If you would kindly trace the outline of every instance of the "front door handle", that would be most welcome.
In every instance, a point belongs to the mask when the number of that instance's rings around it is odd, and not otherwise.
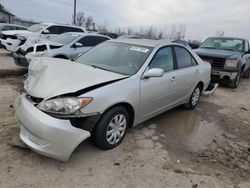
[[[176,81],[177,79],[174,75],[171,79],[171,81]]]
[[[196,71],[196,74],[199,74],[200,72],[198,68]]]

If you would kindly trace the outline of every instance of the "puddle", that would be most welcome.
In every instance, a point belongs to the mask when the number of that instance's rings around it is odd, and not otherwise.
[[[156,124],[156,130],[155,135],[159,137],[159,141],[168,149],[172,149],[177,150],[177,149],[194,151],[194,152],[207,149],[210,144],[213,143],[214,139],[222,134],[222,132],[216,124],[216,122],[208,119],[205,115],[203,116],[201,111],[197,109],[189,111],[181,108],[176,108],[176,109],[169,111],[146,122],[148,124]]]

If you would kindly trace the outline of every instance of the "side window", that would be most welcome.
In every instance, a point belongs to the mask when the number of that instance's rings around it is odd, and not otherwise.
[[[97,45],[96,38],[95,36],[87,36],[79,40],[80,44],[81,42],[83,46],[87,47],[92,46],[96,46]]]
[[[46,29],[49,30],[50,34],[61,34],[60,27],[58,26],[52,26]]]
[[[84,31],[79,28],[70,27],[64,26],[60,26],[60,30],[62,30],[59,32],[63,33],[70,32],[82,32]]]
[[[193,66],[197,64],[191,55],[186,49],[179,47],[174,47],[176,55],[177,63],[179,69],[182,68],[190,67]]]
[[[174,64],[173,55],[171,47],[164,47],[166,48],[161,48],[155,55],[152,61],[151,62],[149,67],[152,68],[160,68],[164,70],[165,72],[170,71],[174,69]]]
[[[71,32],[84,32],[82,29],[78,28],[76,28],[72,27],[71,29],[70,27]]]
[[[104,37],[97,36],[95,37],[96,39],[96,45],[101,43],[107,40],[110,40],[108,38]]]

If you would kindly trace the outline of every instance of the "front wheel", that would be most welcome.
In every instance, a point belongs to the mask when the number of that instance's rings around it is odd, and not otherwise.
[[[93,138],[94,143],[98,148],[106,150],[114,148],[120,144],[125,136],[127,129],[129,121],[129,116],[127,111],[124,107],[118,106],[113,108],[112,108],[103,114],[103,115],[96,126],[92,136]]]
[[[188,103],[185,105],[186,108],[191,109],[195,108],[198,103],[199,102],[202,91],[200,90],[202,90],[200,85],[197,85],[192,93]]]
[[[240,82],[241,75],[242,74],[238,73],[235,79],[230,82],[229,87],[234,88],[232,89],[236,89],[238,86]]]

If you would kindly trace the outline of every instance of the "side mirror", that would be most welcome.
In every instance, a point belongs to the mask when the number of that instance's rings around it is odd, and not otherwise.
[[[41,33],[45,34],[49,34],[50,33],[48,29],[46,29]]]
[[[75,48],[79,48],[84,46],[80,43],[78,42],[77,42],[72,46]]]
[[[164,74],[164,70],[159,68],[153,68],[151,69],[150,69],[145,73],[144,78],[158,77],[162,77]]]

